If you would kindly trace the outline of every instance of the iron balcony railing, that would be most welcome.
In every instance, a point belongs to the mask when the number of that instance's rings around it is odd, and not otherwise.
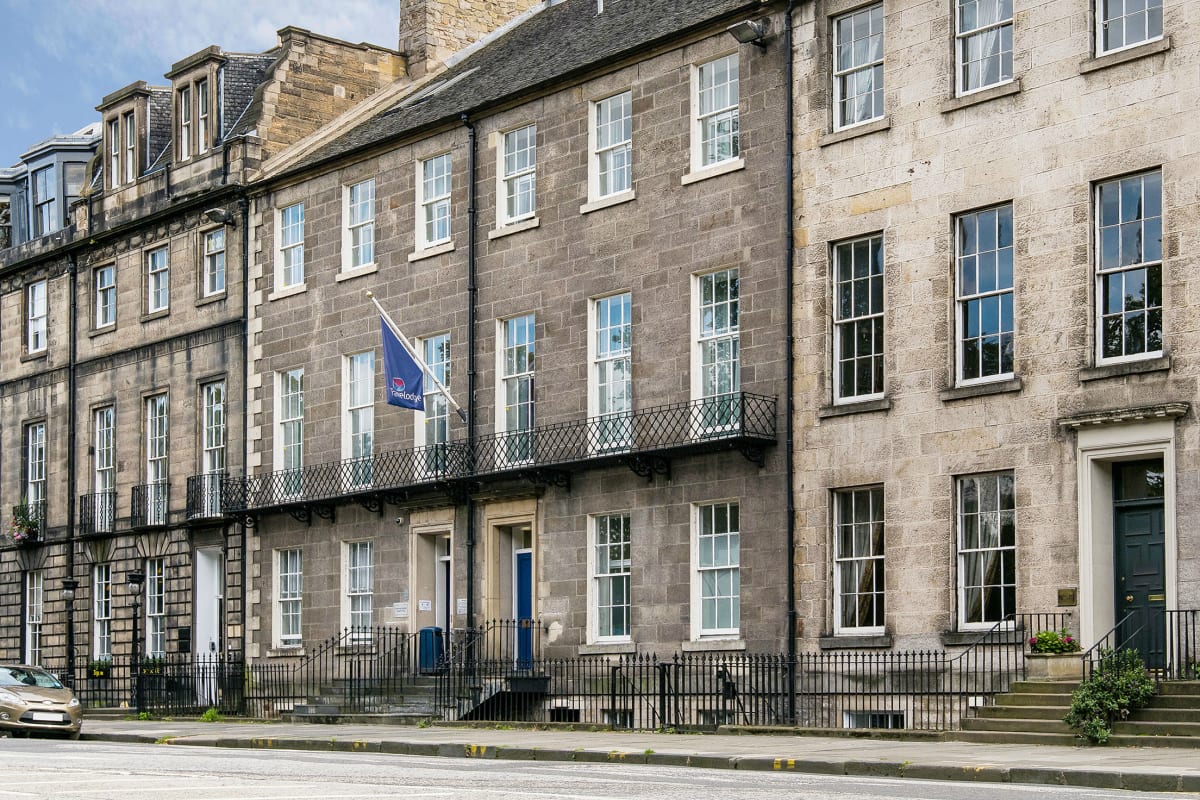
[[[220,518],[223,514],[223,494],[228,475],[224,472],[212,472],[188,477],[187,482],[186,512],[188,520]]]
[[[164,482],[133,486],[131,494],[131,528],[164,527],[168,521],[169,484]]]
[[[226,513],[326,502],[339,498],[446,485],[452,482],[510,475],[539,470],[572,470],[625,462],[641,474],[651,475],[668,457],[690,453],[740,448],[761,463],[763,446],[776,441],[776,399],[767,396],[740,393],[480,437],[472,449],[464,442],[452,442],[238,478],[224,478],[221,504]]]
[[[12,507],[12,522],[8,529],[14,543],[21,544],[31,544],[44,539],[46,527],[46,502],[42,500],[34,500]]]
[[[80,529],[82,534],[89,535],[112,533],[115,529],[116,492],[112,491],[81,495],[80,500]]]

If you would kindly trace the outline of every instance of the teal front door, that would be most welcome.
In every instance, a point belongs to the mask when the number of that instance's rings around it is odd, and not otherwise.
[[[1164,479],[1162,459],[1117,463],[1114,468],[1115,619],[1122,623],[1116,644],[1136,648],[1149,668],[1165,667],[1166,614]]]

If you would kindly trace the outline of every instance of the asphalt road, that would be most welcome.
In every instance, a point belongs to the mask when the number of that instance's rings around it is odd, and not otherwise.
[[[1148,793],[1042,786],[902,780],[607,764],[549,763],[433,758],[360,753],[242,750],[96,742],[0,739],[0,798],[71,798],[75,800],[203,800],[234,797],[240,800],[340,800],[344,798],[438,798],[628,800],[652,798],[702,800],[789,798],[808,800],[1036,800],[1047,798],[1102,800],[1137,799],[1177,800],[1195,795]]]

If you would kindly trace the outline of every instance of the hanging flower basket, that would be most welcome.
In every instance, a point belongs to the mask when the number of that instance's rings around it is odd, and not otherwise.
[[[30,505],[18,505],[13,510],[13,516],[8,527],[7,533],[10,540],[17,546],[25,546],[38,542],[40,530],[40,520],[35,516]]]

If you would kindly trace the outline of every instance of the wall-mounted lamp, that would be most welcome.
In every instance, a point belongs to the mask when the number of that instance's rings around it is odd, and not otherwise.
[[[727,32],[741,44],[752,44],[764,50],[767,48],[764,39],[767,33],[769,21],[766,17],[759,20],[743,20],[728,27]]]
[[[235,226],[235,217],[231,212],[223,208],[212,208],[204,211],[204,216],[212,222],[231,226]]]

